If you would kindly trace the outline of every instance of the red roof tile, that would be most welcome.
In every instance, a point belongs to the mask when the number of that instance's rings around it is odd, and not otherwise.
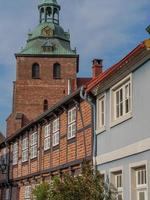
[[[102,73],[97,77],[91,80],[89,83],[85,84],[85,88],[87,92],[90,92],[93,88],[97,86],[97,84],[98,84],[107,77],[109,76],[116,71],[122,67],[124,63],[125,65],[126,61],[127,63],[129,59],[137,54],[140,50],[145,48],[145,47],[144,43],[142,43],[139,45],[126,56],[120,61],[108,69]]]

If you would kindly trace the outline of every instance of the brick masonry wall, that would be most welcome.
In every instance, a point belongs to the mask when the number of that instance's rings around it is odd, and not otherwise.
[[[22,163],[21,160],[22,149],[21,148],[21,141],[23,137],[28,135],[28,136],[36,130],[36,127],[31,130],[22,133],[21,136],[18,141],[19,145],[19,157],[18,164],[14,166],[13,167],[11,178],[16,179],[21,178],[25,179],[25,177],[36,173],[37,176],[44,173],[44,170],[51,169],[55,169],[53,168],[59,167],[70,162],[85,158],[85,156],[92,156],[92,117],[91,108],[89,104],[87,102],[83,101],[84,102],[81,102],[77,110],[77,128],[76,137],[70,140],[67,139],[67,127],[68,129],[67,120],[67,112],[65,111],[59,116],[60,118],[60,144],[55,148],[54,149],[51,145],[51,149],[44,151],[44,128],[47,123],[51,123],[53,120],[46,123],[42,125],[42,127],[41,128],[38,124],[39,144],[38,157],[32,160],[29,159],[28,162]],[[57,169],[54,173],[54,174],[57,173]]]
[[[9,136],[17,130],[35,118],[39,115],[43,113],[43,103],[45,99],[48,100],[49,106],[50,107],[58,102],[62,98],[67,95],[68,87],[68,79],[72,79],[76,82],[76,78],[77,58],[64,58],[30,57],[17,57],[17,67],[16,82],[14,82],[13,97],[13,112],[9,117],[7,121],[7,136]],[[60,63],[61,67],[61,79],[57,80],[53,79],[53,63]],[[32,79],[32,66],[34,63],[38,63],[40,67],[40,79]],[[24,114],[24,119],[16,119],[16,113],[20,113]],[[73,90],[77,89],[76,88],[76,84],[74,84]]]

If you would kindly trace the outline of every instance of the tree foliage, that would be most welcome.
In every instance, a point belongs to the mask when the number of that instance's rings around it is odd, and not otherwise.
[[[94,171],[90,165],[86,163],[83,166],[81,174],[76,176],[72,176],[68,174],[67,173],[63,175],[63,180],[62,180],[58,177],[54,177],[54,178],[49,184],[47,183],[43,183],[35,188],[33,192],[36,200],[115,200],[116,191],[113,186],[109,184],[104,182],[102,177],[99,171]]]

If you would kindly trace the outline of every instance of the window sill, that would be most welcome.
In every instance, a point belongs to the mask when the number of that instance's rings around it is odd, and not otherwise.
[[[132,118],[133,117],[132,112],[129,113],[120,118],[116,120],[111,122],[110,127],[111,128],[119,124],[123,123],[123,122],[128,120]]]
[[[144,185],[140,185],[135,188],[138,190],[144,190],[148,188],[146,184],[142,184]]]
[[[37,159],[37,157],[34,157],[29,159],[32,161],[36,161]]]
[[[52,150],[55,151],[59,149],[59,144],[54,146],[53,146]]]
[[[18,165],[18,163],[14,164],[12,164],[13,167],[17,167]]]
[[[105,130],[106,132],[106,127],[105,126],[96,130],[96,135],[98,135],[104,132]]]
[[[51,150],[51,148],[47,148],[49,149],[44,149],[44,152],[45,154],[50,152]]]
[[[24,161],[22,161],[22,165],[24,165],[28,164],[28,160]]]
[[[75,136],[73,137],[69,139],[68,138],[67,144],[71,144],[75,142],[76,142],[76,137]]]
[[[59,145],[59,143],[55,144],[54,143],[53,148]]]

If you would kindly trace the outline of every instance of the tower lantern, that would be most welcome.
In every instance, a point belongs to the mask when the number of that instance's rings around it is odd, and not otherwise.
[[[56,23],[54,24],[59,24],[59,15],[60,7],[57,2],[56,0],[40,0],[39,7],[38,5],[40,19],[40,23],[49,22]]]
[[[59,23],[59,15],[60,7],[56,0],[38,0],[40,1],[38,6],[40,19],[38,24],[33,30],[29,31],[27,41],[25,47],[22,48],[20,52],[15,54],[17,67],[16,65],[17,72],[16,81],[14,82],[13,101],[13,105],[12,112],[7,119],[7,136],[9,136],[19,129],[25,126],[41,114],[51,107],[68,94],[68,80],[71,80],[71,88],[73,93],[77,88],[77,81],[78,63],[79,57],[76,53],[76,51],[71,48],[70,41],[70,34],[61,27]]]

